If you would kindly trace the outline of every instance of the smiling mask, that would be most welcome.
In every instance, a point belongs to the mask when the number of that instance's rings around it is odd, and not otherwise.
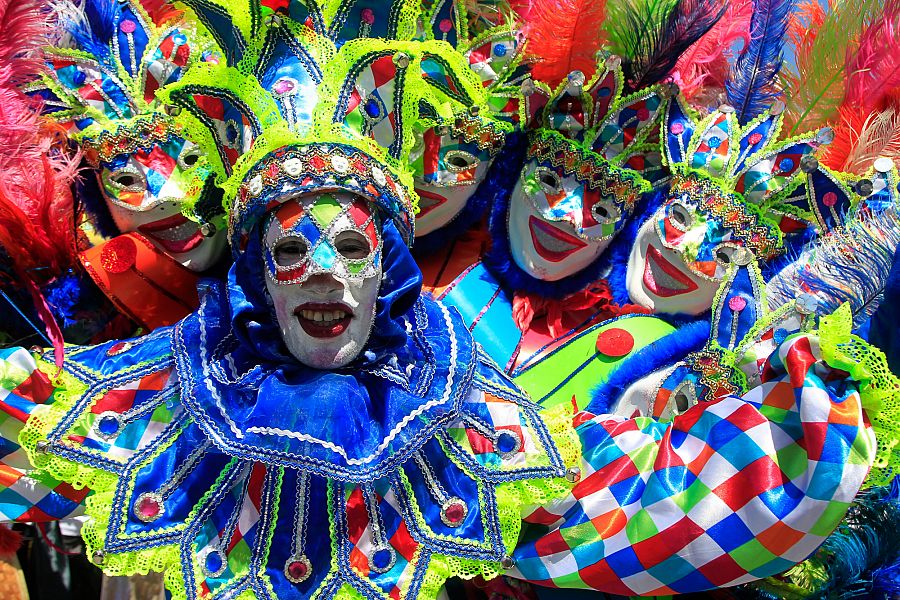
[[[382,271],[380,231],[374,211],[368,201],[347,192],[337,191],[312,194],[287,201],[269,215],[265,232],[264,258],[266,269],[266,287],[273,304],[284,342],[292,354],[302,363],[320,369],[338,368],[351,362],[363,348],[371,330]]]
[[[613,238],[624,226],[641,194],[650,191],[651,185],[642,175],[652,180],[659,172],[659,153],[642,144],[660,119],[668,87],[654,86],[626,97],[622,96],[623,80],[619,60],[613,57],[598,69],[598,74],[586,83],[583,73],[575,72],[554,93],[539,83],[534,85],[528,103],[540,128],[530,133],[525,165],[510,198],[508,221],[511,254],[517,265],[532,277],[546,281],[558,281],[585,269],[601,255]]]
[[[112,219],[121,233],[138,231],[162,251],[193,271],[204,271],[219,259],[225,246],[224,236],[208,218],[202,223],[184,217],[202,196],[209,173],[205,152],[186,136],[172,115],[178,112],[162,105],[155,96],[156,90],[180,79],[187,70],[198,63],[219,60],[213,44],[172,15],[166,23],[155,23],[138,2],[118,2],[102,23],[90,22],[94,28],[108,27],[115,32],[109,41],[94,39],[82,49],[47,48],[46,57],[51,69],[41,84],[29,90],[44,99],[52,117],[69,129],[70,136],[84,149],[86,159],[96,171],[102,196]],[[99,34],[91,29],[76,39]]]
[[[668,200],[641,226],[628,261],[626,284],[630,300],[657,312],[699,314],[709,309],[726,269],[736,261],[757,260],[767,261],[783,253],[786,247],[805,238],[797,234],[810,230],[819,235],[843,221],[841,216],[854,202],[849,184],[832,171],[819,164],[813,152],[829,139],[829,130],[777,142],[782,121],[781,106],[777,104],[746,125],[739,125],[730,106],[723,106],[702,120],[695,117],[680,97],[668,104],[664,125],[666,132],[664,150],[672,177]]]

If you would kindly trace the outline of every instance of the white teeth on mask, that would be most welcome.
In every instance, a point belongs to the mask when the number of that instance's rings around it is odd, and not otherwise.
[[[304,319],[317,322],[328,323],[341,320],[347,317],[349,313],[343,310],[329,311],[315,311],[306,309],[300,310],[300,316]]]

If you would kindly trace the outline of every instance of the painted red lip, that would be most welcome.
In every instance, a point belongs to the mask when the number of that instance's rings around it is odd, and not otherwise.
[[[189,220],[181,214],[176,214],[169,217],[139,226],[137,230],[149,238],[168,252],[174,254],[180,254],[192,250],[201,244],[204,239],[197,225]]]
[[[649,291],[659,297],[670,297],[688,293],[698,289],[698,285],[686,275],[665,259],[661,252],[652,245],[648,245],[643,278],[643,283]],[[664,274],[667,279],[675,283],[678,287],[669,286],[665,285],[658,280],[660,274]]]
[[[345,304],[339,303],[307,303],[297,306],[294,310],[294,314],[304,331],[312,337],[319,338],[331,338],[341,335],[347,328],[353,317],[353,310]],[[330,312],[343,311],[347,313],[345,317],[328,322],[322,322],[309,319],[303,316],[303,311],[326,312]]]
[[[416,188],[417,195],[419,196],[419,207],[420,211],[417,216],[417,218],[421,218],[436,208],[445,203],[447,199],[436,193]]]
[[[541,257],[551,262],[560,262],[574,252],[586,246],[585,242],[532,215],[529,219],[529,226],[534,247]]]

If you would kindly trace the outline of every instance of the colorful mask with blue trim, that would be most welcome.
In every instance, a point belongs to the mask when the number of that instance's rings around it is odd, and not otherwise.
[[[726,105],[703,119],[696,118],[680,97],[669,103],[664,121],[664,152],[672,176],[669,198],[641,228],[629,259],[626,283],[630,300],[658,312],[698,314],[708,310],[725,271],[742,248],[760,260],[769,260],[779,255],[795,240],[809,239],[795,234],[811,229],[820,234],[840,224],[843,215],[855,202],[849,182],[818,163],[813,152],[830,139],[829,130],[777,142],[782,120],[780,103],[742,127]]]
[[[642,175],[652,178],[660,172],[653,167],[653,156],[660,157],[657,151],[646,153],[643,145],[659,122],[668,90],[666,86],[654,86],[623,97],[623,79],[619,59],[612,57],[601,65],[596,76],[586,82],[583,73],[575,72],[553,93],[543,84],[528,82],[527,108],[538,128],[530,133],[525,165],[511,196],[508,223],[511,253],[518,266],[533,277],[548,281],[557,281],[580,271],[595,261],[625,224],[641,194],[650,191],[652,185]],[[634,162],[644,167],[640,172],[631,168]]]
[[[265,229],[264,258],[266,269],[266,285],[287,347],[302,363],[318,368],[331,369],[343,366],[355,358],[366,344],[373,322],[382,273],[382,243],[377,209],[361,197],[342,191],[314,193],[286,201],[268,215]]]
[[[166,101],[184,109],[177,118],[191,135],[203,140],[224,188],[229,214],[229,238],[236,261],[254,260],[247,248],[258,248],[260,264],[265,267],[268,296],[273,303],[284,342],[297,360],[316,368],[335,368],[352,362],[365,345],[369,329],[364,328],[382,283],[381,272],[390,273],[387,257],[382,255],[380,227],[395,229],[407,244],[413,243],[415,198],[409,155],[416,142],[415,128],[422,106],[445,107],[448,94],[426,78],[427,62],[452,50],[446,42],[361,39],[345,41],[338,50],[328,37],[283,15],[265,19],[243,18],[238,9],[230,8],[233,19],[221,41],[234,56],[218,65],[201,65],[161,92]],[[352,241],[366,248],[346,255],[341,246]],[[257,230],[266,235],[262,248],[254,242]],[[308,290],[321,292],[315,301]]]
[[[224,236],[215,232],[222,227],[222,217],[205,209],[193,222],[184,216],[201,198],[209,172],[203,150],[183,133],[165,107],[155,97],[156,90],[179,79],[194,64],[218,58],[214,45],[173,11],[148,14],[139,2],[131,0],[100,7],[107,0],[91,0],[98,7],[84,25],[73,25],[73,37],[80,45],[80,49],[48,48],[45,53],[51,73],[28,91],[44,98],[51,116],[68,128],[71,138],[81,146],[89,163],[95,168],[107,209],[120,232],[139,231],[166,253],[194,271],[202,271],[217,261],[224,247]]]

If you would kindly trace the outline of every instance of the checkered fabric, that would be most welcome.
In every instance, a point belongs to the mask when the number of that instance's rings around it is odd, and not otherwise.
[[[742,398],[732,397],[694,407],[667,424],[647,418],[627,419],[581,414],[576,427],[583,444],[582,478],[566,499],[534,510],[525,520],[531,526],[514,555],[520,577],[548,586],[592,588],[618,594],[661,595],[730,586],[782,572],[814,551],[837,526],[866,476],[875,450],[875,441],[860,404],[859,394],[841,373],[831,371],[819,359],[817,338],[800,335],[785,340],[766,368],[765,381]]]
[[[19,433],[28,417],[37,406],[52,401],[53,387],[46,375],[37,369],[35,361],[31,354],[22,348],[0,350],[0,521],[45,522],[76,516],[82,513],[82,502],[89,490],[76,490],[69,485],[42,474],[35,476],[29,474],[31,466],[24,451],[17,442]]]

